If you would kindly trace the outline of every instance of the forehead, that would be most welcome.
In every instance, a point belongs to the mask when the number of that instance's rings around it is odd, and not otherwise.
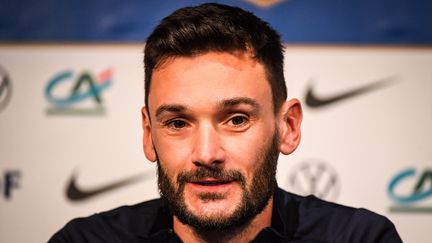
[[[270,87],[265,74],[264,66],[253,58],[247,53],[224,53],[210,52],[205,54],[193,57],[177,57],[166,61],[154,70],[152,76],[152,82],[149,94],[149,109],[151,113],[161,105],[178,104],[188,106],[205,106],[214,105],[221,100],[231,99],[238,97],[245,97],[256,100],[261,106],[272,105]]]

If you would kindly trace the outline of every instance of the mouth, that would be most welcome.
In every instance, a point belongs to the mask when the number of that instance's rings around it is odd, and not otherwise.
[[[226,192],[233,186],[235,181],[231,180],[220,180],[212,178],[207,178],[205,179],[204,179],[189,181],[188,185],[192,186],[192,189],[198,192],[201,192],[206,193],[204,192],[221,193]]]
[[[227,181],[211,180],[200,180],[198,181],[191,181],[190,183],[202,186],[218,186],[228,184],[234,181]]]

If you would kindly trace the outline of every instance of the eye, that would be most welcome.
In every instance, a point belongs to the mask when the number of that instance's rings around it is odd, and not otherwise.
[[[187,125],[187,123],[185,121],[176,119],[175,120],[171,120],[166,123],[166,126],[170,128],[177,129],[181,129],[186,127]]]
[[[228,122],[229,125],[239,127],[237,126],[242,126],[248,123],[249,119],[245,116],[235,115],[237,116],[232,117]]]

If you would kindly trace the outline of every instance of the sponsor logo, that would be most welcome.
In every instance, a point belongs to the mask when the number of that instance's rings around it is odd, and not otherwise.
[[[250,3],[258,7],[264,8],[268,8],[273,7],[273,6],[283,2],[287,0],[245,0],[245,1]]]
[[[73,71],[64,71],[57,74],[50,80],[45,90],[45,96],[47,100],[52,106],[47,109],[47,113],[50,115],[101,115],[105,114],[105,110],[102,99],[102,93],[110,87],[112,83],[112,69],[106,69],[95,77],[94,77],[88,72],[83,72],[74,78]]]
[[[408,168],[397,173],[389,182],[387,190],[389,196],[396,205],[390,207],[390,212],[409,212],[432,213],[432,169],[429,168],[421,170],[413,168]]]
[[[12,92],[12,88],[10,79],[8,74],[5,69],[1,66],[0,67],[0,112],[4,110],[8,104],[10,100]]]
[[[66,191],[66,197],[71,201],[84,201],[95,197],[105,193],[113,191],[117,189],[122,188],[140,181],[147,180],[154,178],[154,172],[148,170],[148,172],[141,174],[128,177],[120,180],[107,182],[102,185],[95,187],[83,188],[77,184],[78,176],[76,173],[73,173],[69,180],[67,184]]]
[[[327,163],[323,161],[314,159],[310,159],[301,163],[296,167],[292,171],[287,180],[286,184],[290,189],[288,190],[294,193],[305,196],[310,195],[314,195],[319,198],[326,200],[336,200],[340,192],[341,187],[340,182],[338,175],[334,169]]]
[[[21,174],[20,171],[16,170],[6,170],[3,172],[3,176],[0,181],[0,185],[2,189],[3,198],[7,200],[11,200],[13,195],[13,191],[18,189],[19,187],[19,182]]]
[[[385,87],[394,82],[393,78],[387,78],[368,84],[361,87],[353,88],[350,90],[342,92],[335,94],[329,94],[321,96],[316,94],[314,85],[310,84],[307,88],[305,96],[305,102],[308,107],[313,108],[319,108],[326,107],[330,105],[356,97],[360,95],[374,91],[379,89]]]

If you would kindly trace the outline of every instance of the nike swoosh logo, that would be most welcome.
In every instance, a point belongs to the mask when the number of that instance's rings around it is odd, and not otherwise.
[[[318,96],[315,92],[314,85],[310,84],[306,91],[305,102],[308,107],[313,108],[320,108],[336,103],[367,93],[387,86],[394,82],[394,78],[388,77],[360,87],[341,93],[333,95],[323,96]]]
[[[154,171],[148,171],[144,173],[136,175],[116,181],[107,183],[104,185],[89,189],[83,189],[77,185],[77,174],[73,173],[67,185],[66,192],[66,197],[71,201],[83,201],[94,197],[107,192],[135,183],[142,180],[148,180],[154,177]]]

